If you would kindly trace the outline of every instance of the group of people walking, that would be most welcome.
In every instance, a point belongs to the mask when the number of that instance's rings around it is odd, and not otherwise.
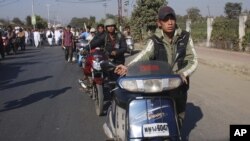
[[[13,55],[17,54],[17,50],[24,51],[26,48],[26,46],[35,46],[36,48],[41,47],[47,45],[51,46],[57,45],[57,46],[61,45],[62,39],[62,35],[63,31],[62,28],[56,28],[54,31],[52,28],[44,29],[28,29],[20,27],[13,27],[10,25],[5,28],[0,30],[0,49],[1,59],[5,59],[6,55],[15,54]]]

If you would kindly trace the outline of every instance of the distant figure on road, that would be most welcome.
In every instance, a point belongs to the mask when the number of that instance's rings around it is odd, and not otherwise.
[[[33,33],[34,38],[34,42],[36,49],[39,45],[41,40],[40,33],[36,28],[35,31]]]
[[[65,47],[65,60],[72,63],[73,51],[74,43],[74,39],[73,35],[71,31],[71,27],[72,26],[68,25],[66,30],[64,30],[63,34],[62,43],[62,47]]]
[[[53,31],[50,29],[49,28],[46,34],[47,39],[50,47],[52,47],[53,43],[52,43],[54,35]]]
[[[55,43],[57,46],[60,45],[60,41],[61,37],[62,36],[59,28],[57,28],[54,33],[55,39]]]

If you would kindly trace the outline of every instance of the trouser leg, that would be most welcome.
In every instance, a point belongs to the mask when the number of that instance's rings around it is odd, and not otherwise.
[[[68,61],[69,52],[69,48],[67,47],[66,46],[65,53],[65,60]]]
[[[176,109],[178,120],[179,128],[181,128],[182,127],[185,116],[186,105],[187,101],[187,89],[181,89],[177,91],[172,95],[171,96],[174,100],[175,101]]]
[[[72,62],[73,52],[73,48],[71,47],[69,47],[69,52],[70,62]]]

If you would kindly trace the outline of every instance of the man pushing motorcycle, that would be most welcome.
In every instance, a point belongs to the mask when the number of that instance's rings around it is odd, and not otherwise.
[[[172,96],[175,101],[178,117],[181,127],[185,116],[185,111],[187,99],[187,92],[189,88],[189,78],[196,69],[198,64],[196,52],[194,48],[193,42],[191,37],[189,33],[179,28],[176,23],[176,15],[174,11],[170,6],[164,6],[159,9],[158,14],[158,18],[157,23],[158,27],[155,33],[149,39],[145,47],[128,65],[132,64],[139,61],[154,60],[165,61],[169,63],[172,67],[174,73],[179,74],[182,79],[183,83],[180,90],[178,94]],[[118,65],[115,70],[115,73],[122,75],[126,75],[127,71],[127,66],[122,65]]]

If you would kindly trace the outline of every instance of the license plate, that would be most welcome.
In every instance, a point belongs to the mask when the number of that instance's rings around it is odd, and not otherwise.
[[[167,123],[154,123],[152,124],[144,124],[143,127],[143,133],[144,137],[154,137],[165,136],[169,136],[169,132],[168,125]]]

